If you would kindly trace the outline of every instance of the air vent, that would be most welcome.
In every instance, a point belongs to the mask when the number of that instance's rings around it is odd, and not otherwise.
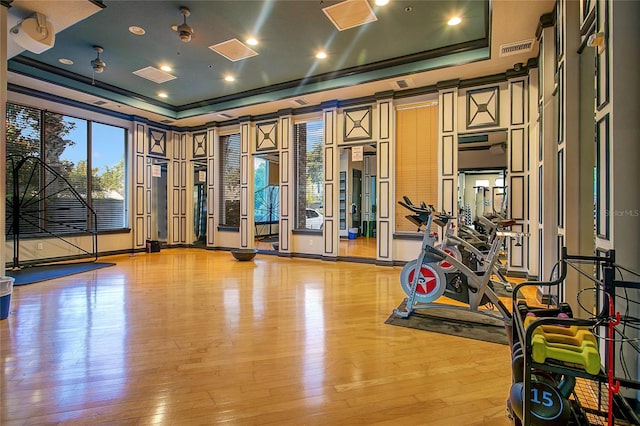
[[[398,90],[409,89],[407,88],[415,87],[415,82],[410,78],[403,78],[405,79],[400,79],[396,80],[391,83],[393,89]]]
[[[506,44],[500,45],[500,52],[499,56],[502,57],[509,56],[532,51],[534,45],[535,39],[531,39],[529,40],[521,41],[513,43]]]
[[[222,118],[228,119],[232,118],[232,115],[231,115],[224,113],[219,113],[218,116]]]
[[[298,98],[291,101],[298,106],[304,106],[309,104],[309,103],[306,99],[302,98]]]
[[[150,66],[133,72],[133,74],[138,75],[138,76],[160,84],[161,83],[175,79],[176,77],[168,73],[154,67]]]
[[[167,119],[163,120],[162,119],[161,123],[168,124],[174,123],[173,122],[173,120]]]
[[[210,46],[208,48],[221,55],[233,62],[248,58],[254,56],[258,55],[258,53],[236,39],[232,39],[225,42]]]
[[[100,106],[105,104],[108,102],[101,100],[99,100],[92,103],[95,105]]]
[[[347,0],[334,5],[323,8],[323,11],[329,19],[339,31],[341,31],[362,25],[370,22],[377,21],[377,18],[367,0]]]

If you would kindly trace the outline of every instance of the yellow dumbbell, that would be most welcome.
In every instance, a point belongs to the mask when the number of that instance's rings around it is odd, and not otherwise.
[[[557,325],[548,325],[544,324],[535,328],[534,335],[542,334],[549,343],[562,343],[570,345],[579,346],[585,341],[589,341],[597,346],[597,342],[596,338],[590,330],[586,327],[573,326],[565,327]],[[525,326],[528,326],[531,322],[528,316],[525,320]]]
[[[532,357],[535,362],[544,363],[548,358],[564,362],[581,365],[588,374],[598,374],[601,368],[599,351],[593,341],[583,340],[581,345],[575,345],[560,343],[553,343],[547,340],[543,334],[535,334],[532,339]]]

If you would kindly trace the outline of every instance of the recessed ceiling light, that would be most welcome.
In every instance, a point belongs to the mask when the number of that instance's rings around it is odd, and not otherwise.
[[[147,32],[141,27],[137,26],[130,26],[129,29],[130,32],[135,35],[143,35]]]
[[[172,71],[172,68],[168,65],[163,65],[159,68],[163,71],[168,72]]]
[[[317,52],[316,55],[315,55],[317,59],[323,59],[327,58],[327,53],[324,51],[321,51]]]
[[[453,26],[457,25],[461,23],[461,18],[456,16],[457,17],[453,17],[447,22],[449,26]]]
[[[375,3],[378,6],[383,6],[388,4],[389,2],[389,0],[376,0]]]
[[[228,82],[232,82],[235,81],[235,77],[231,75],[228,75],[224,77],[224,80]]]
[[[63,64],[67,65],[71,65],[75,63],[71,60],[66,58],[60,58],[58,61]]]
[[[258,40],[257,39],[253,37],[249,37],[246,41],[246,42],[248,45],[252,45],[254,46],[258,44]]]
[[[164,92],[159,92],[158,95],[159,97],[164,98],[168,98],[168,94]]]

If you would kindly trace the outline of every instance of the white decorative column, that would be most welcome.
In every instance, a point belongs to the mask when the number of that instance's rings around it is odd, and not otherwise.
[[[291,245],[292,231],[295,226],[294,211],[295,213],[295,181],[294,147],[292,143],[293,121],[290,110],[279,111],[278,128],[279,139],[281,142],[279,147],[280,165],[280,201],[279,224],[279,253],[282,255],[291,255]]]
[[[438,83],[439,91],[438,99],[439,111],[439,147],[437,159],[438,163],[438,173],[439,189],[438,210],[447,212],[455,216],[458,214],[457,203],[457,168],[458,156],[457,119],[458,113],[457,109],[458,99],[458,80],[456,80],[450,85],[446,82]]]
[[[509,218],[517,222],[511,227],[511,231],[529,233],[529,213],[526,205],[529,189],[528,142],[528,78],[525,76],[512,78],[508,82],[509,101],[510,106],[508,131],[507,164],[508,169],[507,178]],[[529,263],[527,257],[529,243],[527,237],[521,240],[510,238],[508,242],[508,263],[507,268],[510,273],[514,272],[526,276],[529,272]]]
[[[537,157],[539,187],[539,260],[540,260],[538,277],[542,280],[548,280],[559,257],[559,252],[557,235],[558,225],[558,190],[557,167],[558,142],[557,135],[557,110],[554,96],[555,54],[555,36],[552,15],[544,15],[542,19],[542,29],[538,37],[540,46],[539,59],[538,84],[539,94],[538,103],[539,149]],[[548,290],[543,288],[540,297],[545,302],[548,295],[543,292]]]
[[[374,118],[375,122],[374,129],[377,133],[377,192],[376,213],[377,263],[393,263],[393,233],[395,229],[395,155],[396,149],[395,126],[395,113],[392,94],[384,92],[376,95],[377,99]]]
[[[134,129],[132,138],[133,148],[132,181],[133,190],[131,199],[133,216],[133,221],[132,225],[133,229],[133,240],[132,244],[134,249],[144,249],[147,236],[150,232],[150,211],[148,216],[146,205],[150,206],[150,185],[147,189],[147,181],[151,180],[146,178],[147,169],[146,164],[146,133],[147,129],[146,125],[140,122],[134,121],[133,126]]]
[[[253,162],[251,158],[252,152],[252,142],[254,139],[254,127],[251,122],[249,117],[244,117],[240,119],[240,135],[241,139],[240,162],[240,248],[251,248],[254,244],[254,217],[253,208],[254,204],[253,195],[253,185],[254,177]]]
[[[217,197],[215,182],[216,177],[215,168],[215,156],[219,154],[219,138],[217,126],[207,127],[206,136],[206,143],[207,149],[206,153],[207,169],[206,183],[207,193],[207,217],[206,244],[207,248],[212,248],[215,244],[216,225],[215,221],[216,217],[215,213],[220,201]]]
[[[569,254],[582,255],[592,255],[594,251],[593,186],[594,148],[593,139],[589,139],[588,134],[582,135],[580,127],[580,108],[585,102],[593,104],[593,95],[586,91],[590,98],[585,101],[580,86],[580,61],[578,52],[580,41],[579,16],[579,2],[571,1],[560,1],[556,7],[556,30],[557,130],[558,210],[558,250],[565,246]],[[592,281],[573,270],[569,270],[564,290],[567,296],[577,294],[581,290],[593,287]],[[592,273],[590,266],[585,265],[582,270],[587,276]],[[575,313],[578,315],[586,315],[586,313]]]
[[[539,145],[540,141],[539,118],[539,101],[538,90],[539,76],[538,78],[539,69],[533,65],[529,68],[528,79],[528,111],[529,113],[527,133],[526,137],[528,141],[527,156],[528,171],[527,178],[527,185],[529,189],[526,207],[528,212],[529,224],[528,231],[530,235],[527,239],[527,254],[528,274],[531,279],[539,279],[540,267],[540,237],[541,231],[539,215],[540,182],[539,171]]]
[[[170,182],[171,194],[171,205],[170,209],[171,213],[169,235],[169,240],[173,245],[186,244],[187,220],[187,211],[186,207],[187,199],[187,161],[186,157],[187,145],[187,139],[192,134],[173,132],[171,148],[171,178]]]
[[[339,254],[339,203],[338,178],[339,168],[338,125],[337,101],[322,103],[322,109],[324,129],[324,212],[323,239],[323,249],[322,254],[324,258],[336,259]]]

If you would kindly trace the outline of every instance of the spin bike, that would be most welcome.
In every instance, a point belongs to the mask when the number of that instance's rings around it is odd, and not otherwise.
[[[486,259],[487,264],[483,271],[474,271],[450,254],[435,247],[436,237],[431,231],[434,210],[423,203],[419,206],[413,205],[407,197],[403,197],[404,201],[397,202],[415,214],[405,217],[418,226],[419,231],[424,227],[421,251],[417,259],[410,261],[403,267],[400,277],[401,285],[407,296],[404,310],[394,309],[394,315],[404,318],[409,317],[415,309],[432,308],[461,309],[482,314],[508,323],[512,315],[493,290],[491,279],[498,252],[507,236],[522,237],[521,233],[504,231],[516,222],[512,221],[502,221],[496,225],[497,229]],[[467,307],[457,306],[435,302],[441,295],[469,305]],[[440,265],[444,260],[455,267],[455,272],[445,272]],[[485,305],[488,309],[479,309]]]
[[[497,224],[485,217],[478,218],[480,222],[487,232],[486,237],[489,243],[483,251],[482,247],[472,244],[464,239],[459,237],[454,234],[453,222],[454,217],[445,213],[437,212],[433,220],[443,231],[443,236],[442,243],[436,245],[435,248],[439,249],[460,260],[470,269],[477,272],[486,270],[489,264],[487,257],[491,243],[495,237],[497,230]],[[497,261],[493,265],[493,272],[508,292],[512,290],[511,284],[502,273]],[[440,267],[446,272],[454,272],[456,268],[445,260],[440,263]]]

